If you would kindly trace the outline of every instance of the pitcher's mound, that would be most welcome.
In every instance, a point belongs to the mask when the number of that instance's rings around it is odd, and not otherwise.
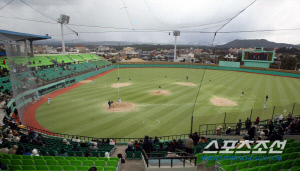
[[[115,83],[110,86],[114,88],[115,88],[127,86],[131,85],[131,83]]]
[[[161,91],[157,90],[152,90],[150,93],[153,95],[167,95],[171,94],[171,92],[166,90],[159,90]]]
[[[195,84],[191,83],[180,82],[176,82],[175,84],[187,86],[197,86]]]
[[[119,106],[119,102],[114,102],[114,106],[110,107],[112,108],[110,110],[109,107],[107,103],[103,105],[106,111],[109,112],[125,112],[133,110],[133,109],[135,105],[132,103],[126,102],[122,102],[122,104],[123,105]]]
[[[213,105],[218,106],[236,106],[237,104],[237,103],[232,101],[225,98],[213,97],[215,98],[211,98],[210,101]]]
[[[79,83],[89,83],[93,81],[91,80],[82,80],[84,81],[79,81]]]

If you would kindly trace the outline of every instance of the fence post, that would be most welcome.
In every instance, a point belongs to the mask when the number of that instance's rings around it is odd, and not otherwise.
[[[214,135],[216,135],[216,125],[215,123]]]
[[[226,117],[226,113],[225,111],[224,122],[224,126],[225,124]]]
[[[208,125],[207,123],[206,131],[206,135],[207,135]]]
[[[295,102],[292,109],[292,115],[293,115],[295,104]]]
[[[272,119],[271,119],[273,122],[273,118],[275,111],[275,105],[273,109]]]
[[[251,109],[250,121],[251,121],[253,109]]]

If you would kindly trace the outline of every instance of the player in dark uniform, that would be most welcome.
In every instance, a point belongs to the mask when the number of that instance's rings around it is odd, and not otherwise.
[[[118,76],[118,83],[120,79]]]
[[[167,78],[165,75],[165,80]]]
[[[131,82],[131,78],[129,78],[129,84]]]
[[[266,95],[266,103],[268,100],[268,95]]]
[[[161,86],[159,86],[159,93],[161,89]]]
[[[188,76],[186,76],[186,80],[188,80]]]
[[[244,95],[244,92],[242,91],[241,97],[245,96]]]

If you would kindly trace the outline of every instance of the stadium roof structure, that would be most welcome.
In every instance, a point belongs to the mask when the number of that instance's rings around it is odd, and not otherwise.
[[[33,41],[38,40],[51,39],[51,37],[49,36],[36,35],[32,34],[17,32],[5,30],[0,30],[0,35],[3,35],[0,37],[5,37],[11,40],[16,41],[22,41],[26,40]]]

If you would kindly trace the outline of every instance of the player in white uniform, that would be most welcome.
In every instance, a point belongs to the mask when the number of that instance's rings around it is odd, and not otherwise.
[[[241,98],[242,96],[243,98],[244,93],[242,90]]]
[[[265,101],[264,106],[265,111],[267,106],[266,102]]]
[[[52,98],[48,97],[48,106],[50,103],[51,99]]]
[[[159,93],[161,89],[161,86],[159,86]]]
[[[119,97],[118,103],[119,101],[119,106],[122,106],[122,102],[120,98]]]

